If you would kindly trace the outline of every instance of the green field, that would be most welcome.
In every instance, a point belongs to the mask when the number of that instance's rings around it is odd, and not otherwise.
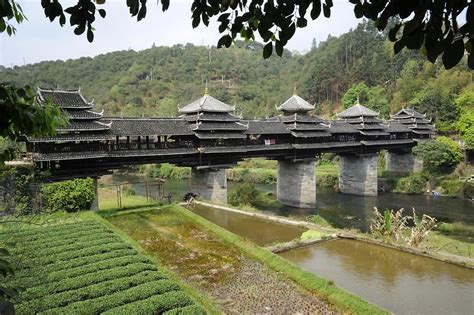
[[[4,224],[7,228],[0,230],[1,247],[7,247],[11,254],[8,258],[16,265],[14,276],[8,276],[2,285],[8,288],[15,288],[20,291],[14,302],[17,314],[97,314],[101,313],[114,314],[179,314],[183,313],[204,314],[204,310],[195,303],[176,281],[169,277],[167,273],[158,269],[155,263],[139,253],[121,237],[98,220],[76,219],[50,225],[35,227],[22,227],[18,224]]]

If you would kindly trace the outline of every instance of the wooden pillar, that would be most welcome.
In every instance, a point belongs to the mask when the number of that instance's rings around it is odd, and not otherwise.
[[[146,148],[148,151],[149,147],[149,136],[146,136]]]

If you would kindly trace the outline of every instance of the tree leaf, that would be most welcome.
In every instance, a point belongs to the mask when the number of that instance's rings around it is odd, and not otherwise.
[[[275,50],[277,54],[277,55],[281,57],[283,54],[284,49],[283,44],[279,41],[277,40],[275,43]]]
[[[462,38],[459,39],[455,40],[451,43],[451,44],[444,52],[442,57],[443,65],[444,65],[446,69],[450,69],[460,62],[464,54],[464,42]]]
[[[101,17],[104,18],[106,17],[106,11],[103,9],[99,9],[98,12]]]
[[[219,48],[224,47],[230,47],[230,46],[232,43],[232,39],[230,35],[224,35],[219,39],[217,47]]]
[[[94,34],[91,28],[89,26],[87,33],[87,39],[89,42],[93,42],[94,38]]]
[[[269,58],[272,54],[273,49],[272,42],[267,43],[264,47],[263,52],[263,58],[265,59]]]
[[[400,40],[396,42],[395,41],[394,48],[394,53],[397,54],[405,47],[405,43],[402,39]]]

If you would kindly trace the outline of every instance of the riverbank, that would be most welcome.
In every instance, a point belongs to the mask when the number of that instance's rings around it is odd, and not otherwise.
[[[303,271],[294,265],[251,242],[245,240],[182,208],[175,206],[168,206],[155,210],[122,212],[106,218],[134,239],[150,254],[156,256],[163,264],[172,267],[182,277],[216,300],[220,307],[226,312],[235,313],[239,310],[246,310],[252,313],[258,312],[263,313],[273,312],[280,313],[350,312],[356,314],[376,314],[384,312],[375,306],[362,300],[355,296],[336,287],[330,282]]]

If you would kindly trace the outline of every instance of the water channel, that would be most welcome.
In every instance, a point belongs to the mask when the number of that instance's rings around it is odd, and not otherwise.
[[[398,314],[472,314],[474,310],[474,270],[427,258],[379,246],[351,240],[335,240],[292,250],[279,254],[284,258],[317,275],[334,281],[336,285],[349,291],[369,301]],[[446,198],[433,199],[423,196],[396,195],[387,193],[376,197],[361,197],[341,195],[327,189],[319,189],[317,209],[283,208],[275,213],[286,215],[297,213],[302,215],[319,214],[335,225],[356,227],[365,230],[371,214],[371,207],[376,206],[382,209],[386,208],[415,207],[419,213],[426,213],[447,221],[459,221],[474,224],[474,213],[473,204],[469,201]],[[196,205],[194,212],[235,233],[262,245],[291,240],[300,236],[303,229],[263,220],[241,214]],[[166,193],[172,193],[177,201],[190,189],[190,183],[187,179],[180,181],[167,181],[165,187]],[[274,189],[273,185],[264,185],[259,188],[271,193]],[[145,194],[140,186],[133,187],[138,194]],[[115,178],[114,181],[123,181],[125,178]],[[134,178],[126,178],[127,182]]]
[[[474,270],[432,259],[358,241],[348,240],[335,240],[292,250],[279,254],[284,258],[317,275],[334,281],[336,285],[388,310],[398,314],[472,314],[474,310]],[[305,229],[264,220],[229,211],[198,205],[192,211],[226,229],[261,245],[267,245],[275,242],[288,241],[299,237]]]

